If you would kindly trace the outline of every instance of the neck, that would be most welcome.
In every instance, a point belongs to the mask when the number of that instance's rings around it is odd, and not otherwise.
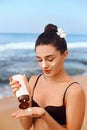
[[[71,79],[66,72],[67,71],[63,71],[63,72],[56,74],[52,76],[45,76],[44,74],[44,78],[50,82],[67,82],[71,80]]]

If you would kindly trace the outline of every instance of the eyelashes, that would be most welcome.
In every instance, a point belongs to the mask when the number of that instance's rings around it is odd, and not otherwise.
[[[40,59],[36,60],[39,62],[43,62],[44,61]],[[53,61],[53,59],[49,59],[46,61],[51,62]]]

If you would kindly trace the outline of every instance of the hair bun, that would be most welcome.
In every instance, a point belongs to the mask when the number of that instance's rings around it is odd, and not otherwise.
[[[44,31],[44,32],[53,31],[57,32],[57,26],[53,24],[49,24],[45,26]]]

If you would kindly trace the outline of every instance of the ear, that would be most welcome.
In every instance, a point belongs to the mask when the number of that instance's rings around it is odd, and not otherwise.
[[[65,60],[68,56],[68,50],[64,50],[66,51],[62,54],[64,54],[64,58]]]

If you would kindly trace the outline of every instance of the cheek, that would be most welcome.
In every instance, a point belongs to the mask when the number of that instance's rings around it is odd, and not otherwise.
[[[54,68],[54,69],[58,69],[62,67],[62,63],[63,64],[61,60],[57,61],[56,61],[50,64],[50,66]]]
[[[54,62],[50,64],[52,65],[50,66],[55,66],[56,64],[56,62]]]

